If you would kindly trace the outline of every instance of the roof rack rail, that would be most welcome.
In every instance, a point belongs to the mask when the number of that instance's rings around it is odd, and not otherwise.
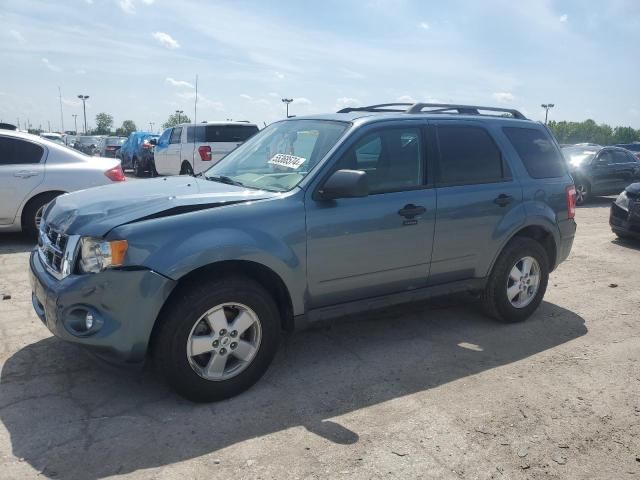
[[[515,109],[492,107],[469,105],[445,104],[437,103],[388,103],[362,107],[350,107],[342,109],[337,113],[345,113],[361,111],[364,112],[401,112],[413,114],[422,113],[438,113],[443,114],[455,112],[459,114],[476,115],[482,115],[481,111],[495,112],[509,115],[517,119],[527,119],[522,113]],[[407,108],[388,108],[390,107],[409,107]],[[424,112],[425,108],[431,109]]]

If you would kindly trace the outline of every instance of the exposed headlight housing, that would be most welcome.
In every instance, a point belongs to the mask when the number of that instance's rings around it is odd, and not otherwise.
[[[79,267],[82,272],[89,273],[97,273],[109,268],[123,265],[128,245],[126,240],[103,241],[104,240],[87,237],[83,237],[80,241],[80,252]]]
[[[615,202],[616,205],[622,209],[628,212],[629,211],[629,207],[630,201],[627,195],[626,191],[623,191],[617,198]]]

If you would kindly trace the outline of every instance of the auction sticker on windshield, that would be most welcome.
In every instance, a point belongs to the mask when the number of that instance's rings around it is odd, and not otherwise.
[[[288,168],[293,169],[298,169],[306,160],[305,158],[293,155],[278,153],[271,158],[267,163]]]

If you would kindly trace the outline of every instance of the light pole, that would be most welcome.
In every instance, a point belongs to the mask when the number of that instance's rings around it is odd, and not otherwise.
[[[556,105],[550,103],[548,104],[541,104],[541,106],[544,110],[545,108],[545,125],[547,124],[548,116],[548,111]]]
[[[185,112],[182,110],[176,110],[176,114],[178,115],[178,123],[182,123],[182,114]]]
[[[86,113],[86,100],[90,98],[89,97],[88,95],[78,95],[78,98],[82,100],[83,105],[84,121],[84,133],[86,136],[87,132]]]
[[[153,132],[153,130],[154,122],[149,122],[150,127],[150,131]]]
[[[282,102],[286,104],[286,118],[289,118],[289,104],[293,102],[293,99],[291,98],[282,98]]]
[[[76,136],[77,134],[77,114],[72,114],[72,115],[74,119],[74,132]]]

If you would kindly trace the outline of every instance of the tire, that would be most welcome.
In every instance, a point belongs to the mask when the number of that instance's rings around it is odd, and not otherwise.
[[[533,239],[525,237],[515,237],[507,245],[498,258],[493,268],[481,299],[485,313],[489,316],[506,323],[513,323],[525,320],[538,308],[545,294],[548,282],[549,270],[549,260],[546,252],[540,243]],[[533,259],[532,265],[538,264],[538,279],[535,294],[529,296],[531,283],[527,284],[528,279],[530,283],[534,278],[534,274],[521,281],[515,281],[511,274],[517,269],[523,270],[525,266],[520,261],[526,258]],[[518,291],[518,285],[525,290],[510,299],[508,295]]]
[[[49,193],[41,194],[29,200],[29,202],[24,207],[21,218],[22,230],[26,235],[32,239],[37,239],[38,233],[38,226],[36,216],[41,213],[45,206],[55,198],[63,193],[61,192],[51,192]]]
[[[194,402],[206,402],[217,401],[237,395],[250,387],[260,379],[272,361],[278,347],[280,331],[279,311],[273,299],[263,287],[249,278],[238,276],[231,276],[201,283],[191,283],[181,290],[161,315],[157,331],[153,338],[152,349],[155,364],[168,383],[178,394]],[[235,307],[246,309],[257,318],[257,322],[240,334],[233,335],[234,322]],[[217,353],[209,352],[192,356],[192,338],[206,339],[205,343],[209,350],[209,340],[219,340]],[[221,305],[233,304],[233,308],[223,307],[224,317],[230,318],[225,337],[221,329],[214,330],[217,320],[209,321],[202,319],[204,314],[213,310],[212,317],[219,318]],[[259,332],[259,341],[254,342],[253,356],[245,363],[235,356],[241,350],[239,343],[247,344],[252,341],[246,334],[258,335],[254,332]],[[214,363],[215,358],[224,360],[223,345],[227,346],[226,358],[222,376],[215,379],[207,379],[208,367]],[[234,337],[238,342],[236,351],[232,351]],[[228,378],[223,378],[229,368]],[[204,332],[195,333],[202,328]],[[239,371],[234,373],[233,368]]]
[[[141,163],[136,156],[135,158],[134,156],[132,163],[134,174],[137,177],[143,177],[145,173],[144,169]]]
[[[576,205],[583,205],[590,199],[591,195],[591,187],[588,182],[581,179],[576,179],[575,183],[576,195]]]
[[[193,169],[189,162],[184,161],[181,167],[180,174],[181,175],[193,175]]]

